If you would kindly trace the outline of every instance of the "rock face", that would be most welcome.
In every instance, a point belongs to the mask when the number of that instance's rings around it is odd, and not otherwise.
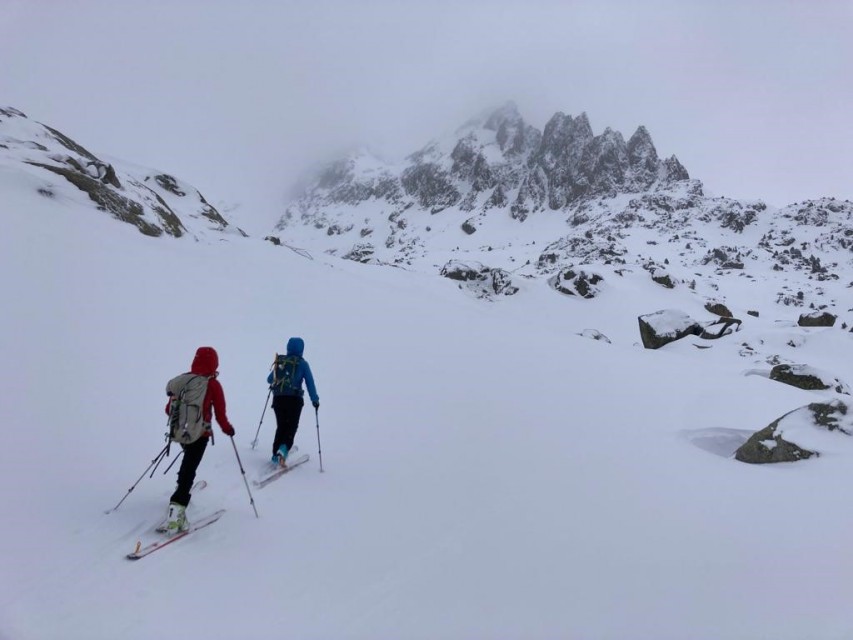
[[[839,400],[824,403],[813,403],[790,412],[754,434],[735,453],[735,458],[740,461],[755,464],[781,462],[792,462],[809,458],[820,453],[805,446],[806,441],[814,440],[814,430],[825,430],[845,436],[853,435],[853,416],[845,403]]]
[[[562,209],[581,199],[599,196],[612,196],[618,193],[647,191],[656,183],[666,184],[690,178],[687,173],[674,156],[667,164],[660,160],[647,130],[641,125],[626,144],[621,132],[606,128],[600,136],[595,136],[585,112],[575,118],[558,112],[547,123],[536,147],[532,152],[516,199],[511,208],[513,217],[524,220],[530,213],[546,209]]]
[[[170,175],[156,171],[146,172],[101,160],[81,145],[57,130],[29,119],[20,111],[10,108],[0,108],[0,162],[17,170],[39,177],[46,184],[37,191],[46,197],[53,197],[64,183],[84,193],[95,207],[119,220],[133,225],[143,234],[156,237],[163,235],[178,237],[189,235],[197,237],[209,232],[246,234],[231,226],[215,208],[194,188]]]
[[[431,143],[409,156],[401,166],[388,165],[363,152],[330,164],[306,191],[303,197],[287,209],[275,229],[281,231],[301,223],[324,227],[334,225],[331,215],[343,205],[356,206],[369,203],[375,208],[378,202],[389,217],[417,211],[434,215],[452,208],[470,214],[458,224],[470,235],[476,228],[470,213],[483,214],[494,209],[502,209],[521,222],[534,213],[551,210],[565,210],[582,201],[624,193],[641,193],[687,181],[690,177],[675,157],[661,161],[646,127],[639,127],[626,143],[621,133],[608,128],[596,136],[584,112],[577,117],[556,113],[541,132],[525,122],[512,102],[500,108],[465,124],[452,139]],[[392,245],[402,235],[392,230]]]
[[[596,136],[585,113],[573,117],[557,112],[541,131],[526,123],[512,102],[465,124],[449,139],[432,142],[409,156],[401,165],[386,164],[364,151],[335,162],[319,173],[301,198],[288,207],[274,230],[280,233],[303,225],[321,231],[335,229],[334,235],[377,231],[378,226],[389,231],[383,243],[396,254],[390,262],[401,263],[416,249],[415,219],[451,211],[463,214],[456,224],[465,235],[474,234],[482,217],[503,212],[519,222],[538,212],[565,211],[594,198],[661,190],[690,181],[687,172],[675,157],[661,161],[647,128],[640,126],[626,142],[620,132],[608,128]],[[364,216],[346,214],[358,207],[369,208],[372,213],[362,227],[356,220],[365,220]],[[378,218],[386,218],[392,225],[378,225]],[[350,246],[339,253],[350,253]]]

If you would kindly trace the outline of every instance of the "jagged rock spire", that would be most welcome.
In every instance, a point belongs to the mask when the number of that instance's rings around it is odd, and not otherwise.
[[[497,131],[501,126],[506,124],[515,125],[522,122],[522,118],[518,111],[516,104],[512,101],[508,101],[502,106],[495,110],[487,119],[483,127],[488,130]]]
[[[351,205],[362,193],[365,197],[410,198],[415,205],[435,213],[449,207],[458,207],[464,211],[510,206],[511,216],[521,219],[538,210],[561,210],[586,198],[641,192],[659,185],[690,178],[675,156],[665,161],[660,160],[647,128],[640,125],[627,142],[619,132],[608,127],[596,136],[585,111],[574,117],[561,112],[554,113],[541,132],[525,122],[512,101],[469,121],[457,131],[457,139],[432,142],[408,157],[406,167],[382,173],[380,178],[359,175],[353,162],[340,162],[330,166],[313,187],[326,192],[333,198],[344,198]]]

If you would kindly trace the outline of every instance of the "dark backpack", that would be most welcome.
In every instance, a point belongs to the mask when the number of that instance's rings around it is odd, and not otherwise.
[[[273,370],[273,379],[272,388],[275,393],[281,395],[301,395],[301,382],[297,377],[297,369],[302,357],[293,355],[287,356],[278,355]]]
[[[184,373],[172,379],[167,383],[166,392],[171,398],[169,424],[169,435],[172,441],[182,444],[190,444],[198,440],[210,427],[209,423],[205,423],[203,417],[203,402],[206,395],[209,380],[207,376],[190,373]]]

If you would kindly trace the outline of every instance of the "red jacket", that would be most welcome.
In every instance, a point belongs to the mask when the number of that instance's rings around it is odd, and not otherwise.
[[[214,412],[217,422],[224,433],[229,434],[229,431],[233,433],[233,428],[226,415],[226,405],[223,388],[217,379],[218,355],[213,347],[200,347],[195,355],[190,372],[196,374],[210,377],[202,408],[203,419],[205,423],[211,423],[212,411]],[[165,408],[167,416],[170,412],[171,396]],[[209,437],[209,433],[205,433],[205,437]]]

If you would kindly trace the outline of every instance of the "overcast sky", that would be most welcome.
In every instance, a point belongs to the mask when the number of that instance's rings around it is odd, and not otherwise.
[[[513,99],[528,122],[541,129],[553,113],[588,114],[595,134],[609,126],[629,137],[639,124],[647,126],[661,156],[675,155],[715,195],[763,199],[774,206],[826,195],[853,199],[853,2],[818,0],[610,1],[406,0],[281,2],[254,0],[0,0],[0,104],[15,106],[33,118],[60,129],[91,150],[169,171],[199,187],[213,201],[241,202],[265,221],[273,220],[290,184],[309,168],[356,145],[367,144],[393,158],[413,151],[488,107]]]

